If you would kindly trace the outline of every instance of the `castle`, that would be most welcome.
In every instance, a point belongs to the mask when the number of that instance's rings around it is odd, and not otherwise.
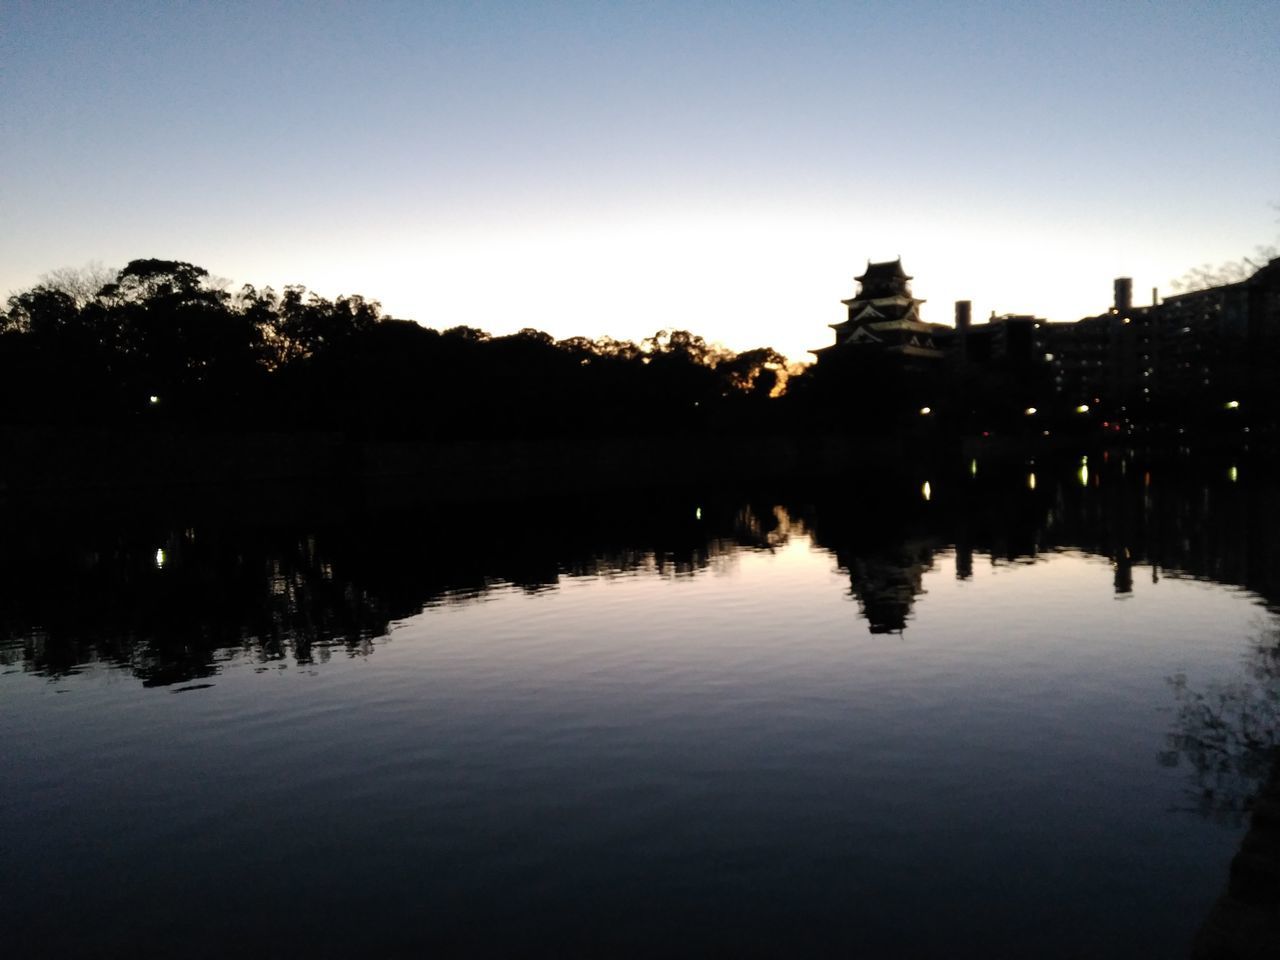
[[[854,279],[859,283],[858,294],[853,298],[841,302],[847,307],[847,320],[831,326],[836,332],[836,344],[813,351],[820,358],[823,353],[848,346],[871,345],[887,354],[933,360],[943,356],[933,337],[944,328],[921,322],[918,308],[924,301],[913,297],[908,283],[912,278],[904,272],[900,258],[894,262],[868,263],[864,273]]]
[[[899,260],[870,263],[857,280],[857,296],[844,301],[848,317],[833,326],[835,343],[813,350],[820,366],[831,356],[854,350],[913,368],[967,370],[974,374],[995,363],[1008,368],[1037,368],[1048,376],[1056,395],[1069,404],[1100,405],[1131,412],[1201,396],[1206,402],[1231,401],[1237,395],[1274,393],[1280,361],[1280,258],[1272,259],[1246,280],[1160,299],[1154,290],[1151,305],[1134,306],[1130,278],[1115,279],[1112,306],[1104,312],[1072,322],[1051,322],[1031,315],[994,315],[984,323],[972,324],[970,301],[956,301],[953,326],[923,322],[918,311],[923,301],[911,296],[910,279]]]

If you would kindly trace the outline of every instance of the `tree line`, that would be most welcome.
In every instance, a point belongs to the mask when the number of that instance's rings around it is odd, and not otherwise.
[[[759,428],[776,416],[788,361],[769,347],[733,353],[687,331],[662,330],[640,341],[577,337],[559,340],[533,328],[498,337],[465,325],[439,330],[386,316],[377,301],[358,296],[323,297],[302,287],[224,289],[202,268],[179,260],[134,260],[118,272],[59,270],[31,289],[10,296],[0,319],[0,418],[12,424],[150,425],[226,431],[339,431],[361,439],[451,439],[502,436],[533,437],[598,431],[625,434]]]
[[[1122,416],[1145,430],[1189,426],[1211,433],[1247,422],[1240,411],[1198,412],[1190,395],[1168,410],[1153,404],[1127,410],[1118,402],[1064,396],[1039,358],[990,357],[980,362],[914,364],[870,350],[829,351],[809,366],[793,365],[769,346],[734,353],[686,330],[661,330],[641,341],[578,337],[559,339],[533,328],[500,337],[466,325],[435,329],[385,315],[378,301],[355,295],[328,299],[299,286],[227,289],[203,268],[181,261],[144,259],[118,270],[57,270],[28,290],[11,295],[0,317],[0,424],[234,432],[325,432],[360,440],[445,440],[722,434],[809,433],[911,437],[1091,435],[1118,428]],[[1246,405],[1255,427],[1280,415],[1253,400]]]

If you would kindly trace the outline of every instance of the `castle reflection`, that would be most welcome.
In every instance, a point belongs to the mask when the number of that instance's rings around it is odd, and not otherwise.
[[[552,591],[566,578],[628,576],[691,577],[730,562],[741,551],[772,550],[805,536],[846,575],[865,627],[874,635],[907,631],[938,554],[953,550],[956,577],[970,578],[977,564],[1034,563],[1064,548],[1109,558],[1117,596],[1132,592],[1135,576],[1196,578],[1247,588],[1271,603],[1280,598],[1275,483],[1251,469],[1184,458],[1153,464],[1114,454],[1090,462],[1038,463],[1003,469],[965,460],[962,470],[928,477],[926,500],[919,476],[847,483],[749,502],[669,496],[618,503],[531,502],[488,507],[365,509],[299,511],[294,518],[259,517],[240,507],[188,517],[179,524],[153,511],[109,519],[8,513],[0,517],[0,660],[13,667],[57,678],[94,662],[128,670],[147,685],[166,686],[210,677],[231,657],[318,664],[336,655],[367,655],[393,621],[415,615],[428,606],[474,602],[497,590]]]

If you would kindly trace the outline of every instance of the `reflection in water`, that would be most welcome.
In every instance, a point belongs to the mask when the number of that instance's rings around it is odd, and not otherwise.
[[[1160,762],[1172,767],[1186,762],[1193,776],[1188,794],[1193,810],[1205,817],[1236,828],[1249,819],[1249,828],[1227,874],[1225,887],[1196,935],[1192,955],[1196,960],[1223,957],[1274,957],[1280,942],[1280,805],[1280,634],[1273,626],[1250,644],[1240,676],[1211,684],[1195,690],[1181,672],[1169,679],[1177,701],[1176,723]]]
[[[534,594],[555,587],[563,577],[608,577],[644,572],[667,578],[690,576],[729,560],[738,549],[769,549],[786,540],[792,528],[773,507],[677,509],[668,503],[652,515],[642,509],[622,514],[603,506],[591,513],[562,504],[523,505],[503,511],[420,515],[366,514],[312,527],[217,522],[175,527],[154,520],[121,527],[60,529],[52,538],[46,525],[10,521],[0,545],[0,571],[7,585],[0,604],[0,659],[54,677],[95,661],[129,669],[147,685],[168,685],[211,676],[228,656],[247,656],[262,662],[291,658],[302,665],[325,661],[336,652],[367,656],[373,639],[387,634],[391,622],[419,613],[424,607],[483,599],[493,589],[516,588]]]
[[[1275,746],[1279,641],[1253,598],[1278,599],[1273,491],[1256,470],[1094,458],[1082,486],[1079,460],[1002,468],[972,461],[914,476],[743,499],[697,495],[594,503],[527,502],[500,507],[321,510],[255,520],[239,509],[87,520],[69,516],[0,516],[0,654],[10,666],[0,705],[14,757],[0,795],[23,882],[13,914],[59,948],[91,929],[107,943],[135,945],[195,901],[267,938],[279,919],[254,889],[294,889],[303,907],[285,935],[322,951],[384,935],[457,952],[514,954],[538,937],[597,956],[632,940],[644,956],[705,929],[687,952],[741,954],[752,942],[805,955],[1103,956],[1174,955],[1217,892],[1235,837],[1219,828],[1249,809]],[[1256,637],[1241,677],[1226,676],[1243,635]],[[129,676],[189,696],[164,698],[110,678]],[[55,917],[87,915],[60,940]],[[1190,783],[1199,817],[1186,816],[1180,792]],[[42,874],[46,864],[75,864],[75,877]],[[333,662],[326,670],[269,670],[270,666]],[[212,932],[209,956],[239,934]],[[920,904],[941,920],[921,926]]]
[[[1280,747],[1280,636],[1271,630],[1251,643],[1240,675],[1232,679],[1215,682],[1200,690],[1192,687],[1183,673],[1169,678],[1177,703],[1175,731],[1169,738],[1169,750],[1161,755],[1162,762],[1173,766],[1185,761],[1193,772],[1194,783],[1188,797],[1199,814],[1233,825],[1239,825],[1253,806],[1259,787],[1273,770]]]
[[[0,602],[0,659],[54,677],[95,661],[129,669],[147,685],[175,684],[212,676],[227,657],[321,663],[336,653],[365,656],[393,622],[435,605],[481,600],[494,589],[549,590],[566,578],[606,577],[648,572],[664,577],[696,576],[744,550],[770,550],[801,534],[835,559],[872,634],[905,631],[937,553],[954,548],[957,578],[971,578],[976,555],[994,564],[1036,561],[1051,552],[1071,547],[1112,561],[1116,596],[1131,594],[1136,568],[1149,567],[1151,577],[1189,577],[1245,587],[1270,601],[1280,598],[1280,578],[1274,551],[1277,516],[1271,483],[1218,467],[1191,472],[1186,464],[1130,470],[1127,459],[1113,458],[1092,474],[1085,457],[1072,469],[1039,466],[1021,475],[969,463],[964,473],[922,482],[914,498],[902,482],[815,491],[786,505],[661,501],[583,506],[543,502],[489,510],[352,514],[340,520],[296,524],[228,522],[223,518],[176,526],[162,519],[71,527],[8,517],[0,550],[0,571],[8,586]]]

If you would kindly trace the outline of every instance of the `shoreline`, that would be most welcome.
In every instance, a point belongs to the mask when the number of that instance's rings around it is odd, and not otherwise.
[[[338,434],[202,434],[167,431],[74,430],[36,427],[0,429],[0,504],[72,497],[88,499],[184,492],[354,486],[374,495],[410,494],[453,502],[666,489],[692,485],[831,480],[867,474],[937,472],[976,460],[999,467],[1090,452],[1130,450],[1152,458],[1174,457],[1190,449],[1266,458],[1265,452],[1226,437],[1177,438],[1178,443],[1091,442],[1085,438],[941,437],[911,433],[890,437],[862,437],[836,434],[704,435],[409,442],[354,440]]]

